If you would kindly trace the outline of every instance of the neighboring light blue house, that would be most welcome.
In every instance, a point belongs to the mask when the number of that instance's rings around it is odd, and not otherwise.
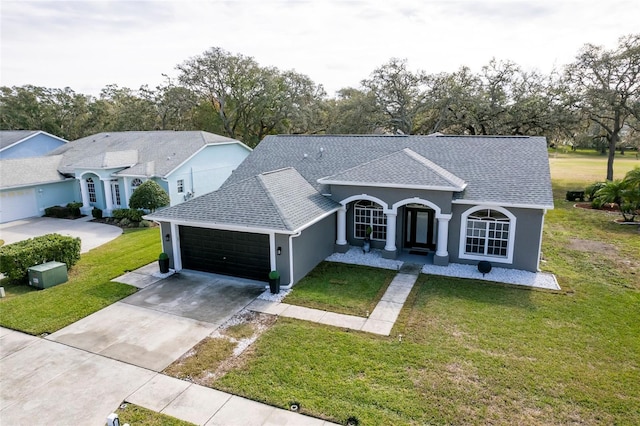
[[[62,155],[34,158],[19,158],[0,161],[0,223],[10,222],[21,219],[43,215],[45,208],[55,205],[64,205],[78,199],[79,194],[77,181],[72,177],[66,177],[58,171]]]
[[[15,131],[0,131],[0,159],[9,159],[33,157],[37,157],[45,155],[68,142],[66,140],[42,131],[20,130]]]
[[[537,271],[539,265],[544,215],[553,205],[546,141],[545,137],[451,136],[436,134],[425,136],[394,135],[310,136],[283,135],[266,137],[219,190],[182,204],[157,211],[147,217],[161,223],[163,250],[171,256],[173,269],[192,269],[245,277],[265,281],[270,270],[278,270],[284,285],[292,286],[331,253],[347,251],[350,246],[362,246],[370,228],[371,246],[381,250],[386,258],[395,258],[404,253],[423,254],[426,261],[443,266],[453,263],[476,264],[483,259],[501,267]]]
[[[5,162],[18,160],[4,160],[1,165],[3,178],[0,188],[3,204],[0,208],[0,222],[6,222],[26,217],[43,215],[45,208],[54,205],[64,205],[71,201],[83,202],[82,213],[90,215],[93,208],[100,208],[105,216],[110,216],[114,209],[127,208],[131,196],[138,186],[147,180],[154,180],[168,192],[172,206],[218,189],[231,173],[250,153],[251,149],[239,141],[202,131],[132,131],[124,132],[100,133],[67,143],[44,157],[24,159],[22,163],[9,164],[6,170],[29,163],[29,175],[16,180],[9,178],[4,182]],[[51,173],[52,158],[56,158],[58,176]],[[46,175],[39,173],[41,164],[47,171]],[[5,203],[5,199],[16,201]]]

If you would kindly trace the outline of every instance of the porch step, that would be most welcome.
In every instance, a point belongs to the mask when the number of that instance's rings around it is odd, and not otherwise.
[[[404,262],[399,271],[399,273],[406,274],[414,275],[417,276],[420,274],[424,264],[414,263]]]

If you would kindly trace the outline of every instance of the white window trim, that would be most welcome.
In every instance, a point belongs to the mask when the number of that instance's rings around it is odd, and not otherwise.
[[[355,202],[354,205],[353,212],[353,235],[355,239],[364,240],[364,237],[357,236],[356,231],[356,211],[358,208],[357,203],[361,201],[370,201],[378,205],[379,209],[382,213],[382,217],[384,218],[384,225],[376,225],[381,226],[385,228],[385,238],[379,239],[381,238],[373,238],[373,231],[370,239],[373,241],[386,241],[386,233],[387,231],[386,226],[387,224],[385,210],[383,206],[376,202],[371,200],[362,199]],[[373,227],[375,225],[371,222],[367,225]],[[370,216],[373,218],[373,215]],[[369,209],[372,210],[374,209]]]
[[[476,260],[480,261],[484,260],[493,262],[509,264],[513,263],[513,256],[516,231],[516,216],[509,211],[501,207],[495,206],[475,206],[465,211],[461,216],[460,231],[459,254],[459,259]],[[509,218],[509,234],[507,252],[507,257],[499,257],[487,255],[482,255],[465,253],[467,228],[467,220],[469,216],[478,211],[487,210],[494,210],[503,214]]]
[[[176,181],[176,185],[177,193],[182,194],[186,191],[184,191],[185,188],[184,179],[177,179]]]
[[[97,203],[97,195],[95,183],[92,177],[90,177],[85,179],[87,187],[87,196],[90,203]]]
[[[132,194],[144,181],[142,179],[138,178],[133,178],[131,181],[130,186]],[[133,185],[136,180],[139,180],[140,182],[140,184],[136,186]]]

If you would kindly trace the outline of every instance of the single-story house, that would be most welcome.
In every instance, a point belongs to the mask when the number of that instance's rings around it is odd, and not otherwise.
[[[0,132],[0,159],[11,159],[43,156],[55,149],[67,143],[66,140],[42,131],[24,130],[4,130]]]
[[[231,173],[250,153],[251,149],[239,141],[203,131],[128,131],[124,132],[100,133],[70,142],[41,157],[6,160],[0,162],[2,181],[0,185],[0,223],[44,214],[45,208],[55,205],[64,205],[72,201],[83,202],[82,213],[90,215],[93,208],[100,208],[105,216],[110,216],[114,209],[127,208],[132,194],[145,180],[153,180],[167,191],[173,206],[185,201],[218,189]]]
[[[0,161],[0,223],[3,223],[36,216],[42,216],[46,207],[57,205],[64,205],[77,199],[76,193],[77,181],[72,177],[66,177],[58,171],[62,155],[41,157],[8,159]]]
[[[333,252],[346,252],[350,246],[362,245],[370,228],[371,246],[383,251],[384,257],[395,258],[403,252],[426,253],[435,265],[447,265],[451,262],[473,264],[486,260],[497,266],[532,271],[538,270],[544,215],[553,205],[546,139],[542,137],[512,136],[450,136],[435,134],[426,136],[391,135],[311,136],[287,135],[266,137],[218,190],[182,204],[157,211],[147,217],[161,224],[163,250],[169,254],[174,270],[191,269],[239,276],[265,281],[270,270],[278,270],[284,285],[294,285],[320,262]]]

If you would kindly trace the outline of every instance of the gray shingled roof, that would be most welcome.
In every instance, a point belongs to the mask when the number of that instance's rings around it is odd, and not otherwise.
[[[0,149],[4,149],[18,142],[35,134],[40,131],[24,130],[4,130],[0,132]]]
[[[466,185],[464,181],[436,164],[407,148],[349,169],[331,176],[319,179],[320,184],[368,186],[380,186],[402,188],[411,188],[456,191],[462,191]]]
[[[259,228],[269,230],[293,232],[315,219],[338,208],[339,204],[317,192],[297,171],[291,168],[286,168],[254,176],[208,194],[193,199],[178,205],[159,210],[148,216],[150,219],[164,221],[178,220],[186,222],[195,222],[217,224],[254,229]]]
[[[317,181],[323,177],[336,175],[350,169],[408,148],[467,183],[465,190],[457,195],[459,199],[509,205],[534,206],[551,209],[553,205],[546,141],[545,137],[489,136],[447,136],[443,135],[413,136],[380,135],[322,136],[281,135],[266,137],[235,171],[225,183],[223,188],[258,174],[287,167],[293,167],[313,186],[321,193],[327,192],[329,188]],[[415,180],[420,182],[421,176],[416,175]]]
[[[129,131],[124,132],[100,133],[73,141],[53,151],[51,155],[64,155],[60,171],[64,173],[73,173],[75,168],[89,168],[100,167],[100,163],[107,167],[124,165],[133,166],[132,162],[126,162],[135,158],[137,166],[119,172],[119,174],[133,174],[143,176],[165,176],[205,146],[210,144],[240,142],[223,136],[201,131]],[[152,175],[148,174],[149,169],[153,171]],[[153,167],[149,167],[148,163],[153,163]]]
[[[66,179],[63,175],[58,172],[58,167],[62,158],[61,154],[56,156],[36,157],[0,160],[0,186],[2,189],[40,184],[52,183],[62,181]]]

